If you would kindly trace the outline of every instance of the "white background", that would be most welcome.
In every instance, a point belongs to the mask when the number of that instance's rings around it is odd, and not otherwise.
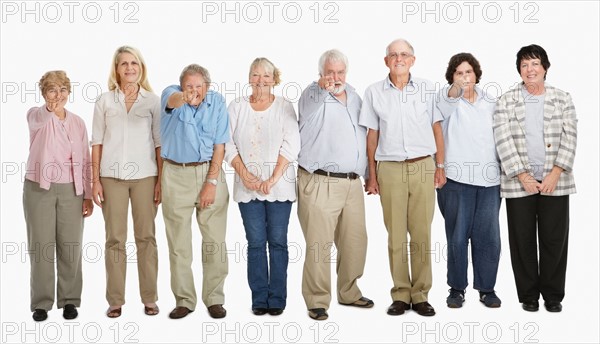
[[[1,51],[2,98],[1,109],[2,176],[1,209],[2,270],[1,307],[2,342],[124,342],[253,342],[319,341],[360,342],[598,342],[598,275],[599,267],[598,244],[598,59],[599,5],[596,1],[478,2],[418,2],[358,1],[267,3],[165,1],[109,2],[2,2]],[[500,309],[486,309],[478,300],[477,292],[469,287],[463,309],[446,308],[445,236],[442,218],[437,209],[432,228],[434,283],[429,298],[438,315],[426,319],[411,311],[399,317],[386,316],[391,283],[387,254],[387,238],[378,197],[366,196],[369,243],[366,270],[359,283],[364,295],[375,300],[375,308],[367,310],[339,306],[334,294],[327,322],[315,322],[308,318],[300,290],[304,241],[293,206],[289,229],[290,259],[288,275],[288,305],[282,317],[254,317],[250,311],[251,300],[246,278],[245,239],[237,205],[231,201],[228,218],[227,241],[229,248],[230,271],[225,286],[227,318],[217,321],[209,317],[200,301],[195,313],[177,322],[167,318],[175,302],[169,287],[168,249],[161,212],[156,218],[159,255],[159,316],[144,316],[137,286],[137,269],[135,263],[128,264],[127,301],[120,319],[107,319],[105,309],[104,226],[99,208],[86,222],[84,238],[84,287],[79,317],[74,321],[64,322],[60,311],[52,310],[46,322],[34,324],[29,309],[29,261],[25,251],[26,235],[21,203],[23,171],[28,153],[28,132],[25,115],[29,108],[43,103],[35,84],[46,70],[65,69],[75,86],[68,108],[84,119],[90,132],[94,98],[106,90],[112,54],[118,46],[126,44],[139,48],[147,61],[150,82],[158,95],[166,86],[177,83],[182,67],[195,62],[208,68],[217,87],[230,100],[241,94],[251,61],[257,56],[269,57],[282,71],[283,84],[276,89],[296,103],[301,89],[317,78],[317,59],[324,50],[336,47],[346,53],[350,61],[347,80],[362,95],[367,86],[387,76],[383,60],[386,44],[399,36],[407,39],[415,46],[416,61],[412,74],[445,84],[444,74],[450,55],[464,51],[475,54],[483,68],[482,86],[498,95],[520,80],[514,63],[518,48],[535,42],[546,49],[552,64],[546,81],[571,93],[577,109],[579,134],[575,171],[578,193],[571,197],[571,224],[569,258],[563,313],[551,314],[542,308],[536,314],[523,311],[518,302],[510,263],[504,205],[500,213],[503,248],[496,290],[504,302]],[[199,296],[201,287],[200,232],[194,227],[195,277]]]

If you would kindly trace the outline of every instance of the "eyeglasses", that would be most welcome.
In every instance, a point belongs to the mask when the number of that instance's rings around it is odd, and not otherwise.
[[[399,57],[402,59],[406,59],[414,56],[415,55],[406,52],[402,52],[398,53],[396,52],[392,52],[388,54],[387,57],[392,59],[396,59]]]

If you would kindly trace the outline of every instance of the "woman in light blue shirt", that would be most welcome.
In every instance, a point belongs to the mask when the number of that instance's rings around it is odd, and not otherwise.
[[[447,305],[451,308],[461,308],[464,301],[465,290],[468,284],[467,274],[468,262],[468,246],[470,241],[474,275],[473,288],[479,291],[481,301],[488,307],[500,307],[501,301],[496,295],[494,289],[498,268],[500,252],[499,214],[501,202],[500,187],[499,162],[495,146],[493,128],[493,117],[496,99],[492,99],[478,86],[482,73],[479,63],[470,53],[460,53],[451,57],[445,74],[449,85],[441,90],[437,105],[443,118],[442,125],[445,148],[445,167],[447,182],[445,186],[438,190],[438,205],[445,221],[448,250],[447,265],[447,282],[450,287]]]

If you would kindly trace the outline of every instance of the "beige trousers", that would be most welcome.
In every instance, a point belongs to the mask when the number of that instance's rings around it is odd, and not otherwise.
[[[163,166],[162,184],[162,209],[166,228],[169,250],[171,277],[171,287],[176,300],[176,306],[182,306],[194,310],[197,303],[193,274],[191,266],[193,257],[191,223],[191,217],[196,211],[196,220],[199,226],[202,237],[202,260],[203,272],[202,301],[208,307],[215,304],[224,304],[224,282],[228,272],[228,263],[225,238],[226,234],[226,224],[229,195],[223,170],[218,178],[215,203],[207,208],[201,209],[198,202],[199,194],[202,188],[210,165],[206,163],[198,166],[179,166],[166,162]]]
[[[331,301],[331,275],[330,268],[332,260],[336,262],[337,282],[337,297],[339,303],[353,303],[363,296],[356,282],[362,276],[366,260],[367,238],[365,216],[364,198],[361,179],[352,180],[311,174],[299,168],[298,173],[298,217],[306,242],[306,253],[303,272],[302,287],[302,293],[308,309],[319,308],[328,309]],[[334,243],[337,250],[337,255],[331,254]]]
[[[385,225],[388,232],[388,249],[390,269],[394,285],[391,291],[393,301],[402,301],[408,303],[420,303],[428,300],[428,293],[432,285],[432,270],[430,257],[431,225],[433,218],[435,202],[434,176],[435,166],[433,159],[427,158],[413,163],[399,162],[379,162],[377,173]],[[411,235],[409,240],[406,235]]]
[[[104,200],[102,210],[105,222],[106,237],[105,252],[106,278],[106,299],[110,305],[125,305],[125,286],[127,262],[127,240],[128,208],[130,198],[131,202],[136,252],[140,295],[142,303],[154,303],[157,299],[157,288],[158,256],[155,235],[155,220],[157,209],[154,203],[154,190],[157,177],[150,177],[132,180],[124,180],[102,177],[101,181],[104,192]]]
[[[61,308],[68,303],[80,307],[82,288],[82,253],[83,219],[82,211],[83,195],[75,196],[75,188],[73,183],[65,184],[51,184],[49,190],[41,189],[37,183],[25,179],[24,185],[23,200],[24,214],[27,228],[28,248],[31,264],[30,287],[31,297],[30,310],[40,309],[51,310],[54,303],[56,285],[57,307]],[[55,283],[55,264],[58,278]]]

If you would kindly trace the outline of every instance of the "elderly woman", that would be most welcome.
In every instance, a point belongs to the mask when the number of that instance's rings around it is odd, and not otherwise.
[[[93,200],[103,211],[106,232],[105,259],[107,284],[106,289],[106,298],[109,304],[107,317],[114,318],[121,316],[121,307],[125,302],[125,286],[127,259],[126,251],[128,212],[129,201],[131,200],[134,234],[136,246],[140,294],[146,315],[157,315],[159,310],[156,304],[157,296],[157,277],[158,263],[154,221],[161,198],[160,191],[160,174],[162,163],[160,156],[160,99],[153,93],[147,79],[146,65],[139,51],[131,47],[124,46],[117,49],[113,56],[109,81],[109,91],[101,95],[96,101],[94,113],[92,137],[93,185]]]
[[[300,148],[300,140],[296,115],[291,103],[283,98],[272,94],[273,87],[280,83],[280,72],[267,58],[257,58],[250,64],[249,81],[252,88],[252,93],[249,98],[239,98],[231,102],[228,108],[230,119],[232,140],[226,145],[226,161],[235,169],[234,200],[238,202],[246,233],[248,244],[247,276],[252,293],[252,310],[255,315],[280,315],[286,307],[287,290],[286,286],[288,258],[287,233],[292,202],[296,201],[295,178],[295,169],[293,163],[297,158]],[[268,261],[266,251],[267,242],[269,253]]]
[[[470,241],[473,270],[473,288],[479,291],[479,299],[488,307],[496,308],[502,305],[494,290],[499,262],[501,241],[500,237],[499,212],[501,204],[500,191],[499,165],[493,133],[493,118],[495,102],[484,90],[477,86],[481,78],[482,72],[479,62],[471,53],[459,53],[450,58],[445,76],[449,85],[441,90],[437,106],[443,118],[442,124],[445,152],[445,166],[447,181],[444,187],[438,190],[438,206],[445,220],[445,227],[448,247],[447,272],[447,283],[450,287],[447,305],[451,308],[460,308],[465,300],[465,290],[468,284],[468,247]]]
[[[30,137],[30,151],[24,185],[23,202],[31,264],[31,308],[35,322],[47,319],[47,313],[53,306],[56,294],[58,308],[63,308],[63,318],[74,319],[78,314],[76,307],[80,307],[82,288],[82,256],[83,218],[91,215],[93,210],[91,186],[90,159],[86,126],[82,119],[64,108],[72,88],[65,71],[51,71],[44,74],[39,82],[41,92],[46,102],[44,106],[31,108],[27,114]],[[55,267],[58,273],[58,280],[55,284]]]
[[[573,176],[573,165],[575,156],[577,136],[577,122],[575,109],[570,94],[554,87],[545,82],[550,63],[546,51],[538,45],[530,45],[521,48],[517,54],[516,66],[523,82],[517,87],[503,94],[498,101],[494,116],[494,129],[495,139],[502,166],[501,195],[506,201],[511,259],[519,299],[525,311],[538,311],[539,305],[538,300],[541,294],[545,301],[545,308],[550,312],[560,312],[564,295],[569,225],[569,195],[576,192]]]

